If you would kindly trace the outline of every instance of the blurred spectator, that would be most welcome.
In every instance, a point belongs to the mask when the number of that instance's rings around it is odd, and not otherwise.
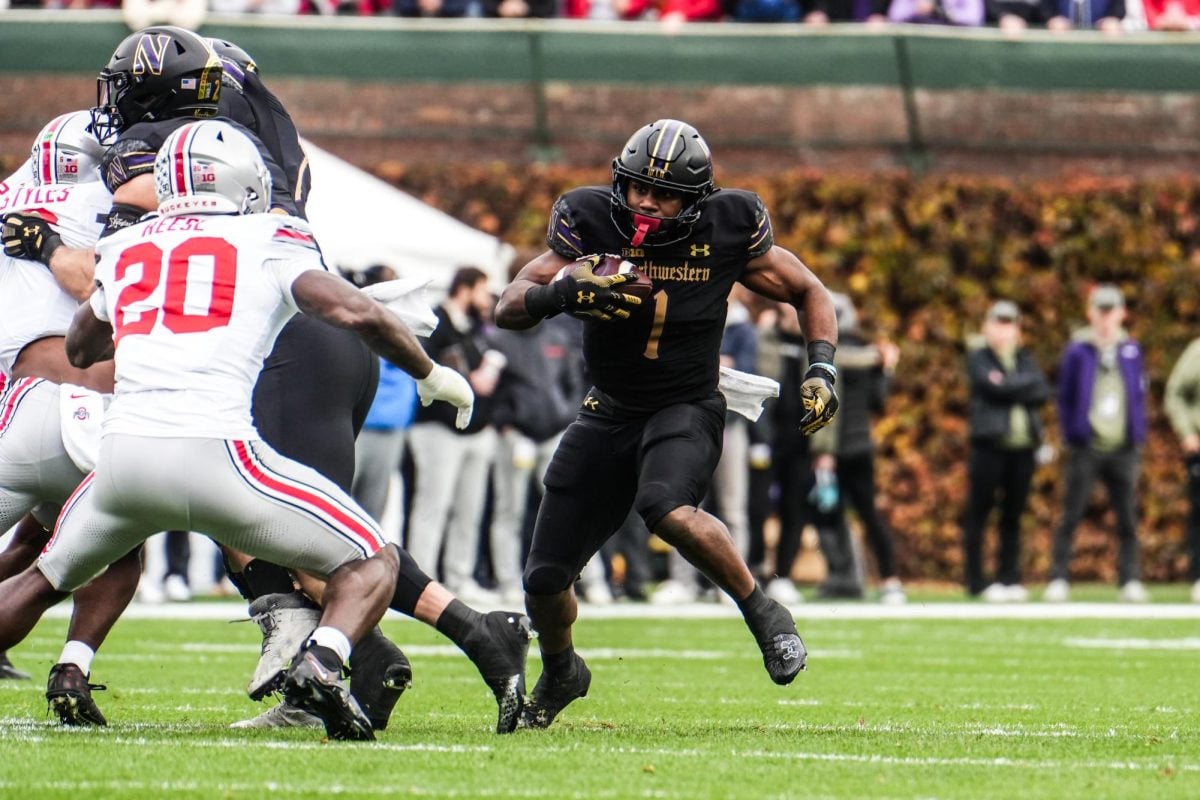
[[[254,14],[293,15],[299,13],[302,7],[302,0],[209,0],[209,7],[212,12],[223,14]]]
[[[553,18],[558,16],[558,0],[482,0],[482,12],[485,17],[512,19],[537,18]]]
[[[861,585],[857,577],[852,554],[833,548],[833,544],[849,542],[848,536],[828,529],[828,521],[845,520],[839,515],[829,513],[818,515],[810,504],[815,482],[810,450],[810,440],[800,432],[799,423],[805,412],[800,400],[799,389],[807,364],[807,354],[795,309],[787,304],[779,304],[775,337],[769,346],[778,360],[777,372],[771,375],[780,381],[780,396],[774,404],[771,422],[771,462],[778,499],[780,530],[776,549],[774,574],[765,575],[765,592],[778,602],[789,605],[803,600],[791,579],[791,574],[800,549],[802,532],[809,522],[815,523],[820,541],[831,546],[825,552],[830,572],[820,594],[827,597],[861,597]]]
[[[966,26],[980,26],[984,24],[985,12],[984,0],[892,0],[888,8],[887,19],[893,22],[916,24],[942,24]]]
[[[493,477],[494,505],[490,536],[492,567],[504,603],[523,602],[524,596],[521,586],[523,533],[531,479],[540,496],[545,472],[565,428],[573,421],[586,390],[580,349],[574,345],[575,331],[581,324],[567,315],[561,315],[524,330],[495,330],[490,337],[491,345],[507,359],[494,396],[493,421],[499,435]]]
[[[1084,30],[1096,29],[1111,33],[1119,33],[1122,29],[1122,22],[1126,15],[1126,0],[1057,0],[1057,14],[1047,22],[1047,27],[1053,30],[1077,29]]]
[[[716,503],[714,513],[726,526],[739,553],[746,559],[749,548],[748,494],[749,486],[749,421],[739,414],[727,412],[720,459],[713,476],[712,486],[706,505]],[[730,296],[720,354],[720,365],[749,373],[754,371],[757,359],[757,332],[749,311],[741,300],[747,292],[736,286]],[[659,586],[649,600],[656,604],[690,602],[698,597],[702,582],[700,572],[673,548],[668,555],[668,580]]]
[[[970,343],[967,364],[970,392],[969,420],[971,445],[968,470],[970,488],[963,526],[964,576],[967,592],[991,602],[1025,601],[1029,596],[1020,579],[1020,520],[1026,508],[1035,467],[1035,452],[1041,441],[1042,429],[1039,408],[1050,399],[1051,389],[1031,351],[1021,346],[1019,311],[1014,303],[1000,299],[989,308],[984,322],[982,341]],[[998,564],[994,580],[989,583],[983,576],[983,536],[989,518],[1001,493],[1000,508]]]
[[[1152,30],[1165,31],[1189,31],[1200,30],[1200,0],[1143,0],[1142,5],[1148,28]]]
[[[804,6],[810,10],[804,17],[804,22],[811,25],[821,25],[833,22],[863,22],[878,23],[887,21],[888,0],[814,0]]]
[[[875,557],[881,581],[880,600],[888,604],[904,603],[906,597],[896,570],[893,537],[877,507],[874,474],[874,443],[871,427],[872,415],[882,413],[899,356],[899,349],[891,341],[876,345],[866,340],[859,326],[857,311],[848,295],[833,292],[839,335],[835,364],[838,370],[840,409],[831,424],[813,435],[814,468],[818,476],[833,471],[837,486],[836,514],[843,516],[848,504],[857,513]],[[842,518],[827,527],[850,536]],[[847,542],[842,549],[849,554],[853,552]],[[818,490],[818,501],[824,500]]]
[[[734,0],[732,7],[732,16],[734,20],[744,22],[794,22],[799,21],[801,14],[801,8],[799,0]]]
[[[393,8],[396,15],[403,17],[429,17],[452,18],[466,16],[471,0],[393,0]]]
[[[416,382],[407,373],[381,358],[378,388],[355,445],[355,471],[351,489],[353,497],[374,520],[381,521],[386,508],[393,476],[398,474],[404,445],[406,429],[412,424],[417,404]],[[360,272],[342,273],[359,288],[398,278],[396,272],[386,265],[375,265]],[[402,542],[404,526],[404,486],[402,480],[399,485],[401,495],[399,505],[400,520],[396,531],[384,531],[386,539],[396,543]]]
[[[1187,527],[1193,602],[1200,603],[1200,337],[1190,343],[1172,370],[1165,390],[1165,407],[1172,427],[1179,438],[1185,459],[1189,504]]]
[[[418,409],[408,436],[415,466],[415,483],[407,550],[421,567],[435,574],[444,540],[446,550],[441,561],[444,584],[466,602],[494,602],[495,596],[479,587],[473,578],[488,476],[495,449],[495,433],[491,426],[492,397],[504,365],[504,356],[487,345],[483,321],[490,317],[494,304],[485,273],[475,267],[463,267],[453,275],[448,296],[436,311],[439,326],[424,344],[431,358],[466,375],[476,395],[473,417],[465,431],[455,428],[455,408],[440,402]]]
[[[1090,325],[1076,333],[1064,353],[1059,370],[1058,407],[1061,430],[1069,448],[1063,516],[1055,533],[1052,576],[1043,599],[1062,602],[1069,598],[1068,576],[1074,533],[1083,515],[1096,478],[1104,482],[1116,517],[1119,542],[1118,571],[1121,601],[1144,602],[1149,598],[1139,576],[1135,490],[1142,444],[1147,432],[1146,379],[1140,347],[1122,326],[1127,316],[1123,297],[1116,285],[1100,284],[1089,293],[1087,314]]]
[[[987,20],[998,25],[1003,30],[1016,31],[1023,30],[1031,26],[1046,26],[1058,13],[1058,0],[985,0]]]

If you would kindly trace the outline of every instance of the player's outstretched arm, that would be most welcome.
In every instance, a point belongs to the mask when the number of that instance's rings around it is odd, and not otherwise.
[[[419,395],[424,406],[438,400],[447,401],[459,409],[456,425],[464,429],[469,423],[473,408],[474,395],[465,379],[456,372],[432,361],[412,333],[399,318],[379,303],[345,281],[327,272],[314,269],[302,273],[291,285],[292,295],[299,309],[332,325],[350,330],[356,334],[376,353],[417,379]]]
[[[65,348],[69,362],[76,368],[85,369],[100,361],[111,359],[114,351],[113,330],[110,323],[99,319],[95,314],[90,303],[84,301],[77,311],[68,330],[65,342]]]
[[[803,433],[810,434],[827,425],[836,413],[839,404],[834,388],[837,372],[834,362],[837,334],[836,314],[831,297],[822,283],[793,253],[774,245],[770,250],[749,262],[740,282],[757,293],[774,300],[791,303],[799,313],[802,332],[807,342],[809,366],[800,389],[802,402],[806,410],[800,426]]]
[[[514,279],[502,292],[496,311],[496,322],[499,327],[510,329],[527,329],[538,323],[546,314],[536,315],[536,308],[532,315],[526,307],[525,298],[528,291],[533,288],[550,284],[561,269],[572,261],[550,250],[546,250],[523,267]]]

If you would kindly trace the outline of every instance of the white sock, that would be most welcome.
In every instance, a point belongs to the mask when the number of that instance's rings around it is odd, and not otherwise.
[[[336,652],[344,663],[348,660],[351,650],[351,644],[346,635],[334,627],[326,626],[319,626],[312,634],[311,639],[315,644],[330,648]]]
[[[79,641],[71,640],[65,644],[58,663],[71,663],[77,665],[86,676],[90,674],[90,667],[96,652],[87,645]]]

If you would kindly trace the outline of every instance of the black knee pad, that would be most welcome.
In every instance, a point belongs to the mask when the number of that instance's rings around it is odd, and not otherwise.
[[[574,571],[561,564],[541,563],[535,564],[531,562],[527,567],[523,576],[524,591],[531,595],[554,595],[562,593],[574,582]]]
[[[648,529],[653,532],[660,521],[670,512],[684,504],[677,496],[671,485],[665,482],[652,481],[644,483],[639,487],[635,500],[635,509],[644,521]]]

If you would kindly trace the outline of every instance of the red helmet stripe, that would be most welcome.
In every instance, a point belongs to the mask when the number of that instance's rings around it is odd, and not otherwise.
[[[190,193],[190,186],[191,178],[187,163],[187,152],[197,123],[191,123],[181,128],[172,154],[173,176],[172,183],[173,195],[182,196]]]
[[[57,146],[59,130],[65,123],[71,115],[66,113],[54,119],[48,126],[45,134],[40,145],[39,172],[39,183],[47,184],[56,182],[56,172],[55,165],[57,157]]]

